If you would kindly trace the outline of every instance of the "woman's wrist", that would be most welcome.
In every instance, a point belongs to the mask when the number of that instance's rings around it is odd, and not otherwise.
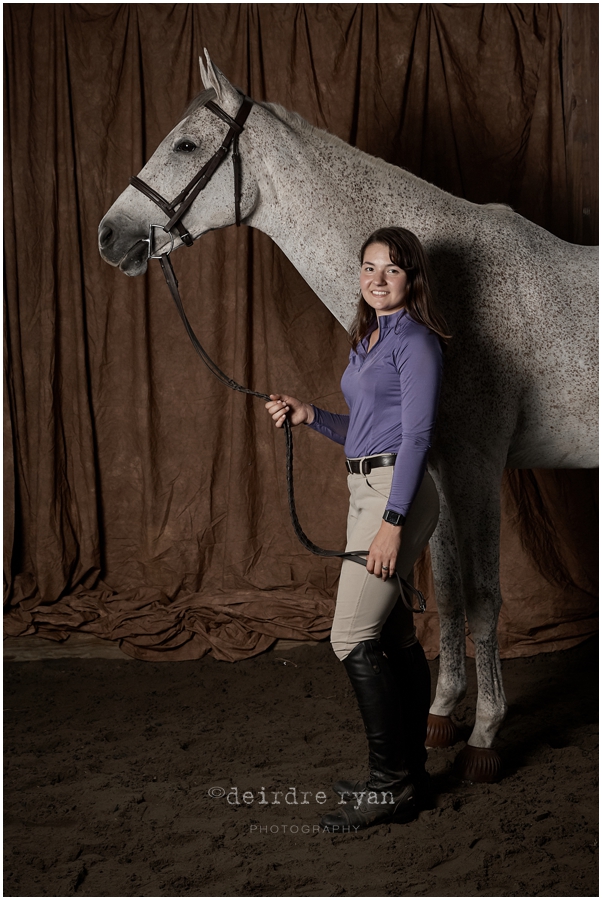
[[[380,527],[383,533],[388,533],[392,535],[401,535],[403,526],[401,524],[397,525],[394,525],[383,520]]]
[[[315,418],[315,410],[311,404],[305,403],[306,419],[306,424],[311,425]]]

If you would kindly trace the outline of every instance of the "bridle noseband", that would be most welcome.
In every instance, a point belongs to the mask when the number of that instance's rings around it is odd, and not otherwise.
[[[165,226],[150,225],[148,240],[149,248],[148,258],[154,258],[171,253],[174,243],[174,232],[178,235],[186,246],[192,246],[193,239],[181,220],[197,197],[204,189],[227,156],[232,145],[233,153],[235,217],[236,225],[240,227],[241,173],[239,147],[239,138],[253,105],[253,100],[245,96],[234,119],[213,101],[208,101],[204,106],[229,125],[229,130],[221,145],[171,203],[137,176],[133,176],[129,183],[157,205],[170,219]],[[153,228],[161,228],[171,236],[171,248],[163,254],[152,255]]]
[[[200,343],[185,313],[170,255],[174,247],[174,231],[186,246],[192,246],[193,239],[181,220],[194,201],[206,186],[228,154],[231,144],[233,151],[235,216],[236,225],[240,227],[241,171],[238,141],[254,102],[245,95],[236,116],[232,117],[211,100],[204,105],[230,126],[229,130],[222,144],[174,200],[169,202],[137,176],[130,178],[130,184],[161,208],[169,220],[165,226],[150,224],[148,239],[148,258],[159,258],[167,284],[185,328],[195,350],[215,377],[228,388],[266,400],[271,400],[269,395],[254,391],[239,384],[221,371],[208,355]],[[289,509],[295,534],[306,549],[317,556],[346,559],[366,567],[368,551],[336,551],[319,548],[304,533],[297,517],[293,486],[293,447],[290,421],[286,418],[284,424],[285,428],[287,459],[286,471]],[[395,571],[402,600],[405,606],[413,612],[426,612],[426,602],[422,593]],[[156,227],[169,234],[171,241],[169,249],[153,254],[153,231]],[[406,596],[406,591],[418,598],[419,608],[413,607]]]

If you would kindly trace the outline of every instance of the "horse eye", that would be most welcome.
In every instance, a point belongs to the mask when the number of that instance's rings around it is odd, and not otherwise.
[[[177,152],[181,152],[190,153],[197,149],[197,145],[188,140],[183,140],[176,145],[175,149]]]

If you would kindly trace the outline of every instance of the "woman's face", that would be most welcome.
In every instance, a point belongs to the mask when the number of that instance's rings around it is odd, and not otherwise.
[[[408,290],[408,279],[405,271],[391,262],[388,246],[380,243],[372,243],[365,249],[360,275],[360,288],[363,298],[376,312],[377,316],[392,314],[404,308]]]

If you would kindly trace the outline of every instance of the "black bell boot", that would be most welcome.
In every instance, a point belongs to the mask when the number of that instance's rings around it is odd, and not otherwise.
[[[402,720],[397,686],[388,661],[378,641],[364,641],[357,645],[343,662],[355,692],[367,735],[369,748],[369,778],[362,790],[357,791],[350,802],[342,803],[336,811],[323,817],[320,824],[332,831],[349,831],[388,821],[407,822],[416,817],[418,810],[415,785],[405,756],[402,735]]]
[[[430,707],[431,682],[430,671],[422,646],[417,642],[409,647],[398,647],[394,634],[385,627],[381,636],[381,646],[387,657],[390,671],[394,679],[397,691],[400,714],[400,747],[416,791],[416,801],[420,809],[433,808],[434,799],[429,776],[425,769],[427,754],[425,746],[428,712]],[[350,801],[365,790],[366,783],[341,780],[333,785],[333,790],[345,800]]]

